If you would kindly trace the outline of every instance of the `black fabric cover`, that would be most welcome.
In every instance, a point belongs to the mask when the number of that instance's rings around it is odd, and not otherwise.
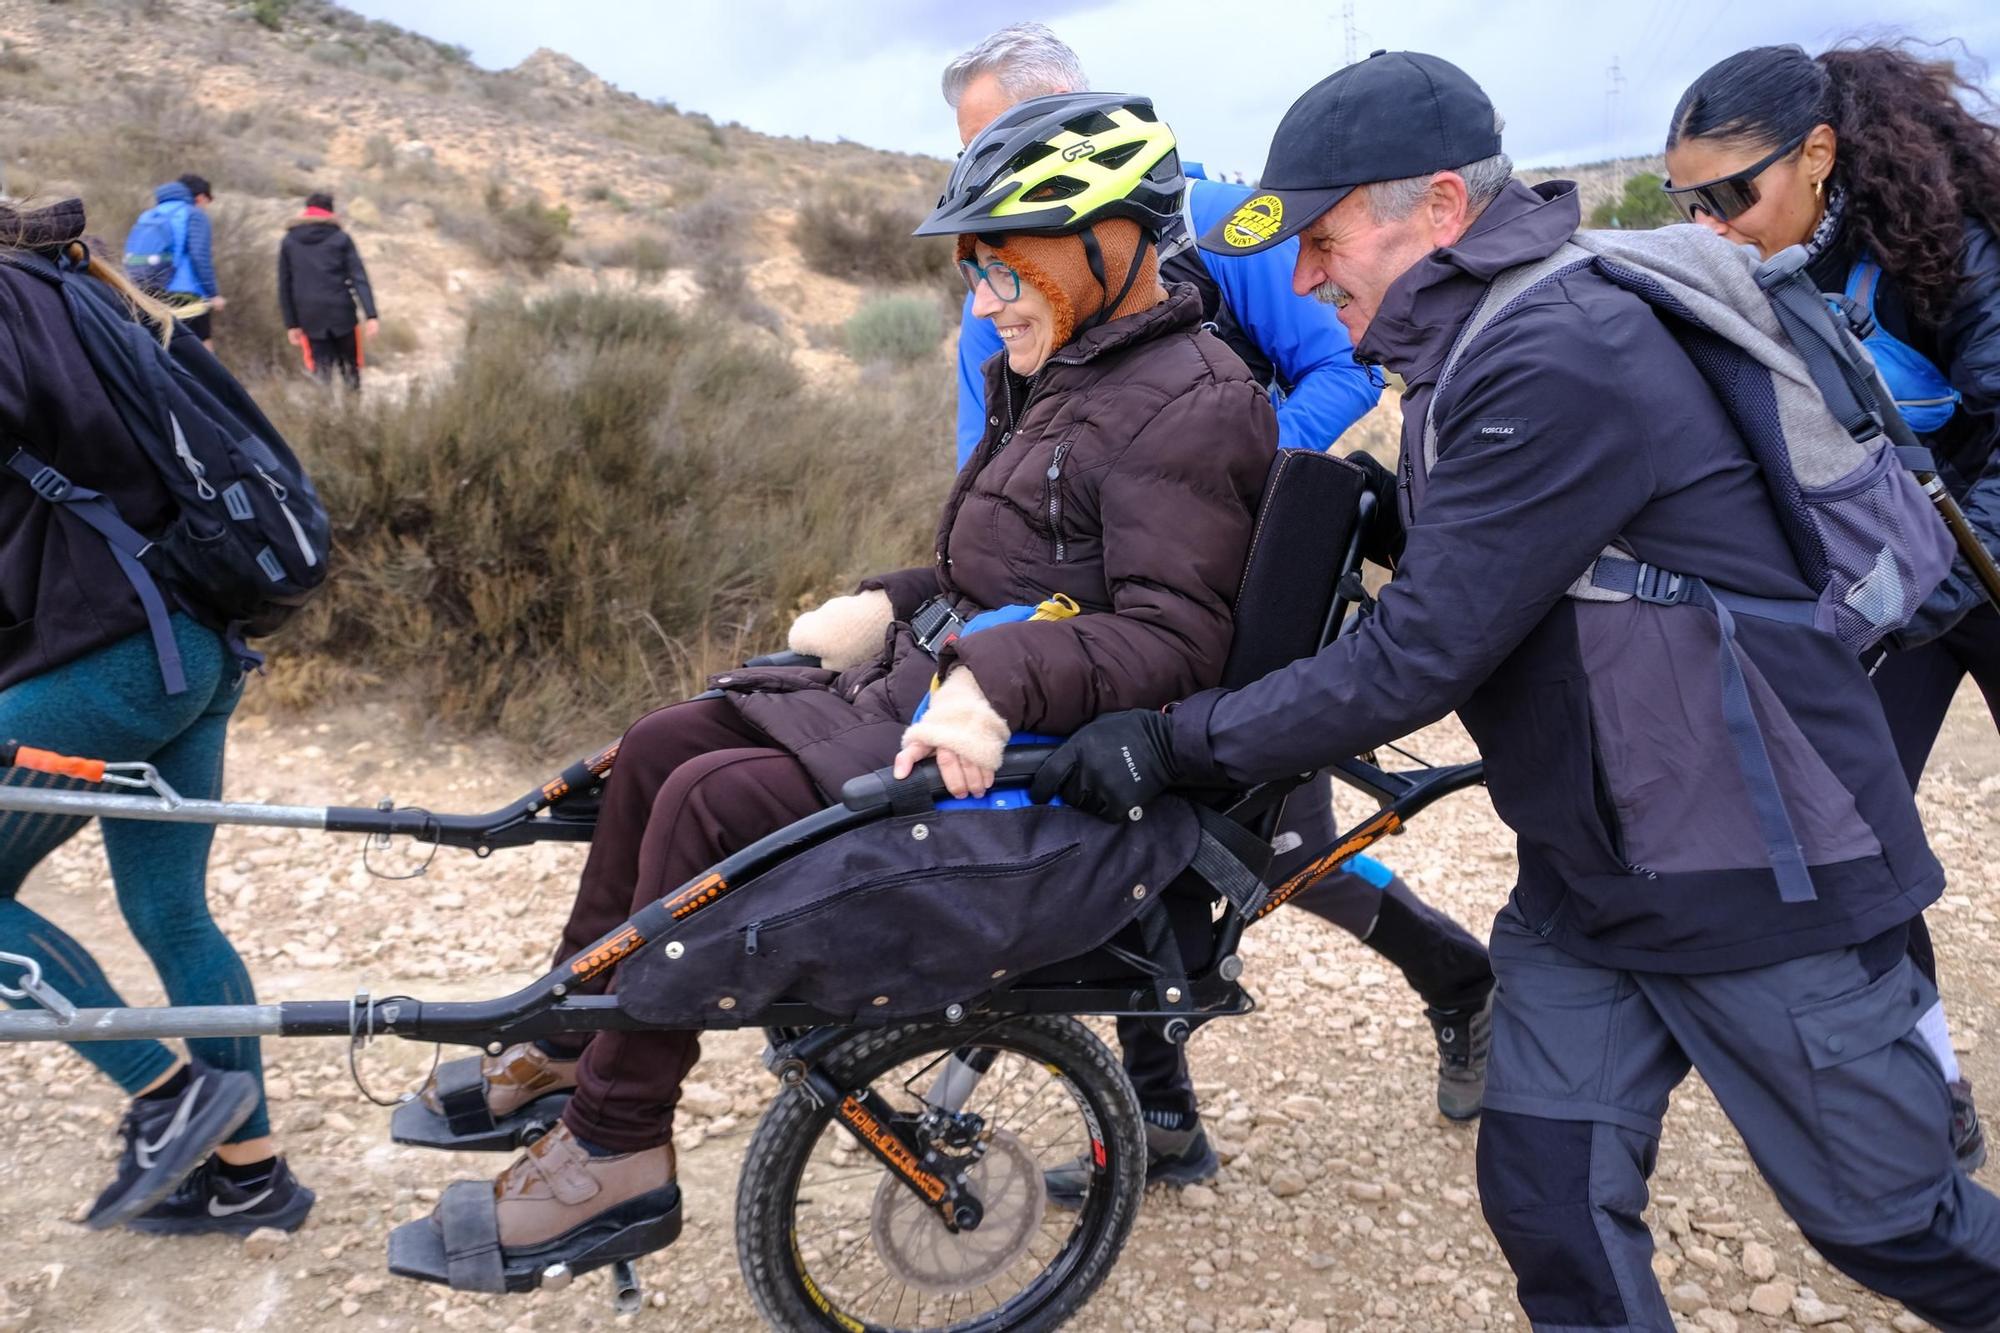
[[[1244,573],[1235,602],[1235,634],[1221,682],[1223,688],[1239,688],[1295,660],[1315,655],[1355,529],[1360,496],[1366,488],[1366,473],[1344,459],[1312,451],[1280,449],[1267,481]]]
[[[1111,938],[1149,906],[1194,861],[1200,830],[1192,807],[1171,796],[1149,805],[1139,825],[1113,825],[1064,807],[938,811],[884,820],[840,835],[735,888],[621,965],[615,981],[621,1008],[648,1024],[696,1028],[723,1012],[740,1022],[780,1000],[803,1001],[833,1016],[867,1024],[936,1013],[950,1003],[970,1001],[1031,971],[1080,956]],[[682,942],[682,956],[669,959],[663,947],[668,938]]]

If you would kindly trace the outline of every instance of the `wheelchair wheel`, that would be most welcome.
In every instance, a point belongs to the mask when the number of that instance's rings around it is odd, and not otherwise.
[[[801,1090],[788,1090],[767,1110],[748,1148],[738,1191],[737,1240],[743,1275],[763,1317],[786,1330],[943,1330],[987,1332],[1056,1329],[1077,1311],[1107,1275],[1131,1228],[1145,1187],[1144,1135],[1135,1095],[1114,1053],[1075,1019],[1036,1015],[983,1030],[924,1023],[856,1035],[820,1065],[844,1092],[867,1089],[935,1160],[962,1174],[984,1211],[977,1227],[951,1232],[938,1214],[854,1140],[832,1113]],[[1080,1207],[1071,1212],[1048,1204],[1043,1174],[1059,1168],[1088,1179]]]

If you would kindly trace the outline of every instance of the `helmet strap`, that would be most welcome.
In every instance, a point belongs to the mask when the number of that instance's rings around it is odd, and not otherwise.
[[[1084,332],[1108,321],[1132,289],[1142,268],[1147,240],[1142,228],[1138,246],[1135,248],[1122,284],[1115,297],[1111,295],[1104,265],[1102,251],[1092,229],[1087,228],[1077,233],[1083,246],[1090,271],[1106,295],[1106,302],[1079,326],[1078,333]]]

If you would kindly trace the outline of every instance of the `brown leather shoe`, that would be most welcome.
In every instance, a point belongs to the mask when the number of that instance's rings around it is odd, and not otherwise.
[[[675,1183],[675,1156],[671,1144],[622,1155],[593,1157],[577,1142],[566,1124],[561,1123],[527,1149],[494,1183],[499,1237],[503,1252],[535,1247],[568,1233],[631,1199]]]
[[[548,1093],[574,1089],[577,1085],[578,1058],[563,1059],[551,1055],[532,1041],[504,1048],[497,1056],[482,1057],[480,1071],[487,1088],[486,1098],[489,1109],[497,1121]],[[426,1084],[420,1095],[421,1102],[428,1109],[439,1114],[445,1114],[434,1080]]]

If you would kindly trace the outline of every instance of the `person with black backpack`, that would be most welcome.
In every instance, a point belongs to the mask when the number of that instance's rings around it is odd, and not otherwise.
[[[1802,1237],[1835,1268],[1951,1333],[2000,1333],[2000,1199],[1957,1169],[1945,1072],[1917,1030],[1937,992],[1908,955],[1909,927],[1945,886],[1859,654],[1906,620],[1951,566],[1952,540],[1898,451],[1870,363],[1790,255],[1763,262],[1695,227],[1583,233],[1576,185],[1513,181],[1492,103],[1465,72],[1429,54],[1379,52],[1326,78],[1295,101],[1277,130],[1257,197],[1201,242],[1246,250],[1300,237],[1294,287],[1339,307],[1360,358],[1396,370],[1405,384],[1399,496],[1406,555],[1370,615],[1318,653],[1239,689],[1202,691],[1163,711],[1103,714],[1049,757],[1030,789],[1119,822],[1169,786],[1234,786],[1305,771],[1393,740],[1454,710],[1480,749],[1494,809],[1517,835],[1518,881],[1490,936],[1497,997],[1477,1160],[1480,1201],[1535,1330],[1674,1330],[1643,1216],[1670,1096],[1698,1070]]]
[[[1989,549],[2000,553],[2000,237],[2000,128],[1967,110],[1984,97],[1948,60],[1927,60],[1895,46],[1866,45],[1811,56],[1795,45],[1741,51],[1704,72],[1681,97],[1667,135],[1668,193],[1685,216],[1767,256],[1791,246],[1805,246],[1814,282],[1840,304],[1868,348],[1905,419],[1930,451],[1946,484]],[[1872,676],[1907,778],[1916,788],[1961,681],[1970,674],[2000,722],[2000,617],[1962,558],[1908,626],[1889,637],[1887,654],[1871,654]],[[1924,1035],[1952,1080],[1958,1153],[1967,1170],[1977,1170],[1987,1157],[1984,1136],[1940,1006],[1925,1017]],[[1929,932],[1921,919],[1912,923],[1912,954],[1933,984],[1938,973]]]
[[[330,193],[316,192],[307,197],[302,215],[292,220],[281,243],[278,262],[278,294],[289,341],[300,348],[307,368],[323,382],[329,382],[336,367],[349,390],[360,388],[365,339],[373,337],[379,325],[368,274],[351,237],[342,228]],[[366,324],[357,324],[357,304]]]
[[[294,575],[271,549],[276,542],[324,540],[324,516],[283,442],[190,330],[83,246],[84,206],[75,199],[31,211],[0,202],[0,713],[0,742],[147,763],[183,797],[216,799],[220,793],[227,728],[251,654],[242,636],[268,629],[307,593],[323,561]],[[191,1040],[185,1057],[154,1041],[86,1042],[72,1047],[131,1096],[115,1176],[86,1211],[87,1225],[180,1234],[298,1227],[315,1200],[280,1157],[264,1104],[258,1044],[253,1040]],[[196,824],[109,821],[101,829],[121,912],[174,1004],[253,1004],[250,975],[208,910],[205,874],[213,830]],[[28,873],[84,825],[81,817],[0,814],[0,984],[17,1007],[36,976],[47,976],[84,1007],[124,1004],[86,948],[19,900]],[[24,768],[0,768],[0,783],[80,786],[73,780],[38,781]],[[263,557],[287,579],[250,592]]]

